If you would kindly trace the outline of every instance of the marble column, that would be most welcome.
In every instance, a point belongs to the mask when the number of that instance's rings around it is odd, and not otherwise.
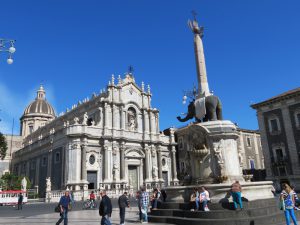
[[[139,179],[139,186],[142,186],[143,184],[143,159],[140,159],[140,163],[139,170],[140,168]]]
[[[125,107],[122,106],[120,107],[119,108],[119,112],[120,124],[119,125],[121,130],[124,130],[125,128],[125,123],[122,121],[124,121],[125,118],[123,118],[123,108]],[[123,122],[124,124],[124,125],[123,127]]]
[[[38,187],[39,183],[39,174],[40,162],[40,158],[37,158],[36,162],[36,166],[35,179],[35,185],[37,185]]]
[[[126,181],[125,180],[125,150],[124,146],[121,146],[120,149],[120,177],[122,182]]]
[[[109,179],[109,157],[108,146],[104,146],[104,182],[107,182]]]
[[[162,178],[162,159],[161,154],[161,150],[158,146],[157,150],[157,154],[158,158],[157,156],[158,164],[158,177],[160,181],[164,180]]]
[[[87,148],[85,144],[84,143],[81,147],[81,179],[82,181],[86,181],[87,179],[87,175],[86,160],[86,152]]]
[[[52,169],[52,150],[51,148],[48,152],[48,157],[47,172],[47,177],[51,177]]]
[[[150,155],[150,150],[149,148],[145,148],[145,168],[146,174],[145,172],[146,176],[146,181],[149,181],[150,179],[150,171],[149,171],[150,169],[149,160],[151,156]]]
[[[178,181],[177,176],[176,160],[176,151],[175,146],[172,146],[172,152],[171,150],[172,158],[172,177],[173,181]]]
[[[104,129],[107,129],[108,128],[108,124],[109,118],[108,119],[109,115],[108,108],[108,104],[106,103],[104,103]]]
[[[149,120],[148,111],[145,109],[143,110],[144,114],[144,134],[148,134],[149,132]]]
[[[202,28],[198,26],[198,22],[195,20],[191,21],[193,22],[189,21],[189,24],[190,28],[194,34],[194,47],[196,63],[197,72],[198,88],[199,96],[205,96],[210,95],[208,83],[207,79],[206,68],[204,53],[203,42],[202,43],[203,30]]]

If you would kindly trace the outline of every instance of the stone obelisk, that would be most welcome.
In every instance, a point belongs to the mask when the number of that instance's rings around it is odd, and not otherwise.
[[[199,27],[199,26],[197,21],[195,17],[193,21],[188,20],[188,24],[190,28],[194,34],[194,47],[196,63],[197,72],[198,88],[198,98],[200,97],[204,97],[210,95],[208,83],[207,79],[206,68],[204,53],[203,42],[202,43],[203,31],[203,27]]]

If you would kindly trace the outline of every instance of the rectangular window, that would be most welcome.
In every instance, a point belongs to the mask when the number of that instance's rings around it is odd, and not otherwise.
[[[250,162],[250,169],[253,170],[255,169],[255,163],[253,159],[251,159]]]
[[[276,150],[276,154],[277,160],[280,160],[284,158],[283,152],[282,149],[276,149],[275,152]]]
[[[271,132],[278,131],[279,131],[278,124],[276,119],[272,119],[270,120],[271,126]]]
[[[29,132],[30,134],[33,133],[33,126],[31,126],[33,125],[29,126]]]
[[[247,137],[247,146],[250,147],[251,147],[251,138],[249,137]]]
[[[296,117],[297,119],[296,125],[297,123],[299,127],[300,125],[300,113],[297,113]]]
[[[47,157],[44,156],[42,159],[42,166],[46,166],[47,164]]]
[[[60,162],[60,153],[58,152],[56,152],[55,157],[55,161],[56,163]]]

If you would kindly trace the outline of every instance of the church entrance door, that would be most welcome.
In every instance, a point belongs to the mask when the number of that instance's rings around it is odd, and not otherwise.
[[[88,187],[88,189],[97,189],[97,171],[87,171],[87,181],[89,182]]]
[[[133,187],[133,190],[136,191],[138,190],[138,173],[137,166],[135,166],[129,165],[128,168],[128,184]]]
[[[162,176],[162,177],[164,181],[163,185],[164,187],[168,186],[168,172],[167,171],[163,171]]]

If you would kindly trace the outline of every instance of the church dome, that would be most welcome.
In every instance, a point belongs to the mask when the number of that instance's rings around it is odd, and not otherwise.
[[[36,99],[27,106],[24,112],[23,116],[35,114],[43,114],[51,117],[55,117],[55,112],[53,108],[50,103],[49,104],[45,98],[45,91],[43,87],[44,86],[40,86],[39,90],[37,91],[37,95]]]

